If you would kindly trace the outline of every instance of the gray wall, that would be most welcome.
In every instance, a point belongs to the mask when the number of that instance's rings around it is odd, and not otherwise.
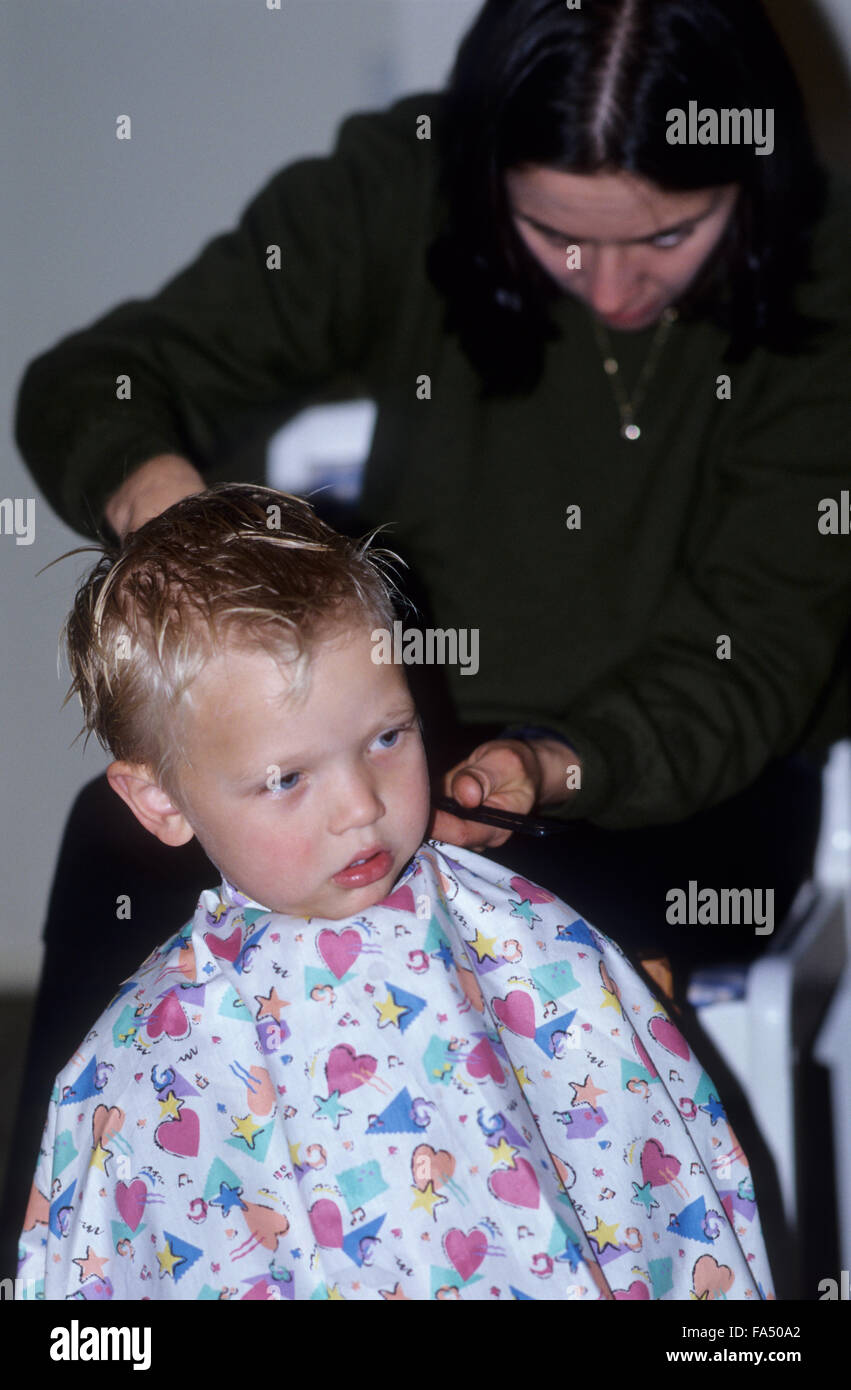
[[[83,541],[57,520],[38,492],[11,442],[14,399],[23,368],[34,355],[125,298],[151,293],[218,230],[228,227],[269,174],[293,158],[329,149],[339,120],[351,110],[383,105],[404,92],[442,83],[461,31],[478,8],[477,0],[283,0],[281,12],[269,11],[262,0],[8,0],[1,10],[0,129],[5,136],[2,221],[4,329],[0,351],[0,404],[4,433],[0,470],[0,497],[35,498],[35,541],[27,546],[0,534],[2,676],[0,680],[0,991],[28,990],[37,980],[41,956],[40,935],[63,826],[76,791],[110,761],[93,740],[83,754],[77,701],[61,709],[67,682],[57,676],[57,636],[77,580],[93,558],[79,555],[37,577],[39,568]],[[123,112],[133,116],[132,142],[115,141],[115,118]]]
[[[478,9],[478,0],[283,0],[281,12],[267,11],[264,0],[2,0],[0,43],[0,130],[4,135],[2,232],[4,332],[0,349],[0,407],[5,432],[0,467],[0,497],[35,498],[35,542],[28,547],[0,534],[2,678],[0,685],[0,883],[0,990],[32,989],[41,963],[40,934],[61,833],[74,794],[109,761],[96,745],[72,744],[79,727],[77,705],[60,708],[66,682],[56,672],[57,638],[75,583],[91,562],[82,555],[37,576],[38,569],[81,541],[52,515],[23,467],[11,438],[13,403],[22,369],[35,354],[123,299],[152,292],[217,231],[232,224],[244,204],[271,172],[296,156],[327,150],[341,116],[354,109],[382,105],[398,95],[442,82],[459,36]],[[839,150],[835,84],[816,83],[826,148]],[[772,0],[805,58],[810,49],[800,31],[804,0]],[[822,12],[836,19],[846,51],[851,47],[851,17],[846,0],[822,0]],[[133,141],[116,142],[113,123],[120,112],[133,116]],[[817,58],[809,68],[821,74],[826,60]]]

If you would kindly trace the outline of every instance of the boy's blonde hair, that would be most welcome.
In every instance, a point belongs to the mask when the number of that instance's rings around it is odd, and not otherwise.
[[[207,661],[227,646],[245,650],[262,649],[286,664],[293,694],[303,689],[312,646],[334,627],[357,621],[391,628],[398,591],[385,566],[394,552],[370,548],[374,534],[355,542],[324,524],[306,501],[259,485],[222,484],[182,500],[126,537],[119,547],[93,547],[102,557],[80,587],[62,632],[72,679],[65,703],[76,693],[84,710],[86,741],[92,732],[116,759],[149,767],[171,798],[180,804],[178,763],[182,756],[179,714],[190,701],[189,688]]]

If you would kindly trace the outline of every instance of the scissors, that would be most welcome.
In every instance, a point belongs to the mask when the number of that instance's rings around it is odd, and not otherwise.
[[[475,807],[465,807],[450,797],[441,796],[432,799],[436,809],[444,811],[461,819],[471,820],[515,832],[539,837],[564,832],[569,828],[569,822],[563,822],[551,817],[535,817],[525,814],[507,812],[498,808],[480,805]]]

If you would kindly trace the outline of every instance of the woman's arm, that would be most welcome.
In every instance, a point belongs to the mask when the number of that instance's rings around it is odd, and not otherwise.
[[[560,814],[587,814],[598,824],[614,828],[677,820],[722,801],[751,783],[771,758],[788,754],[799,744],[836,667],[851,618],[851,555],[848,536],[825,530],[828,505],[839,514],[849,485],[848,331],[812,358],[763,361],[733,372],[733,390],[749,396],[749,410],[730,413],[725,440],[710,464],[713,472],[700,503],[705,509],[681,568],[637,654],[564,713],[562,725],[583,759],[582,794]]]
[[[149,299],[126,302],[33,361],[24,375],[18,403],[16,438],[25,462],[55,510],[79,532],[95,535],[109,503],[112,516],[123,525],[136,516],[143,484],[177,500],[159,461],[168,456],[171,475],[181,460],[177,491],[223,465],[250,438],[269,432],[327,388],[368,386],[372,357],[392,316],[426,196],[425,161],[431,161],[429,144],[416,139],[416,102],[406,100],[385,112],[349,117],[343,124],[332,156],[301,160],[278,173],[247,207],[235,229],[212,240],[194,262]]]
[[[634,653],[559,711],[539,709],[535,715],[574,746],[576,757],[553,755],[547,785],[554,793],[569,761],[581,765],[581,787],[568,789],[547,813],[615,828],[674,822],[727,799],[752,783],[770,760],[800,747],[842,659],[841,648],[851,620],[851,540],[847,534],[851,480],[849,460],[851,352],[849,274],[845,256],[851,213],[840,197],[821,239],[814,278],[803,297],[804,308],[824,321],[824,331],[805,355],[791,357],[757,351],[743,364],[729,366],[732,398],[719,406],[706,442],[691,520],[682,533],[679,562],[649,622],[637,636]],[[529,778],[527,793],[543,783],[543,770]],[[486,798],[501,806],[497,787]],[[839,529],[829,531],[831,508]]]

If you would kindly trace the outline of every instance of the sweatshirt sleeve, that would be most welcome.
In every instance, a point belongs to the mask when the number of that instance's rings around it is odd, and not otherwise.
[[[791,358],[758,350],[741,367],[729,366],[733,394],[706,449],[703,487],[677,575],[634,656],[587,692],[558,721],[558,728],[578,752],[583,767],[581,792],[554,810],[564,818],[584,817],[607,828],[674,822],[725,800],[751,784],[772,757],[783,756],[798,747],[841,659],[842,642],[851,621],[851,542],[848,535],[849,468],[851,347],[848,273],[841,260],[851,218],[842,210],[823,231],[820,275],[801,299],[803,308],[820,317],[824,327],[812,351]]]
[[[299,161],[278,172],[248,206],[235,229],[213,239],[193,262],[150,299],[127,301],[34,360],[23,375],[16,420],[16,439],[24,460],[52,506],[75,530],[96,535],[105,502],[132,469],[163,451],[185,455],[205,475],[251,435],[272,428],[339,381],[369,381],[370,356],[398,294],[398,280],[411,243],[405,218],[417,219],[423,197],[423,142],[416,140],[416,98],[406,98],[386,112],[351,115],[341,126],[333,154]],[[131,399],[118,399],[119,377],[130,378]]]

